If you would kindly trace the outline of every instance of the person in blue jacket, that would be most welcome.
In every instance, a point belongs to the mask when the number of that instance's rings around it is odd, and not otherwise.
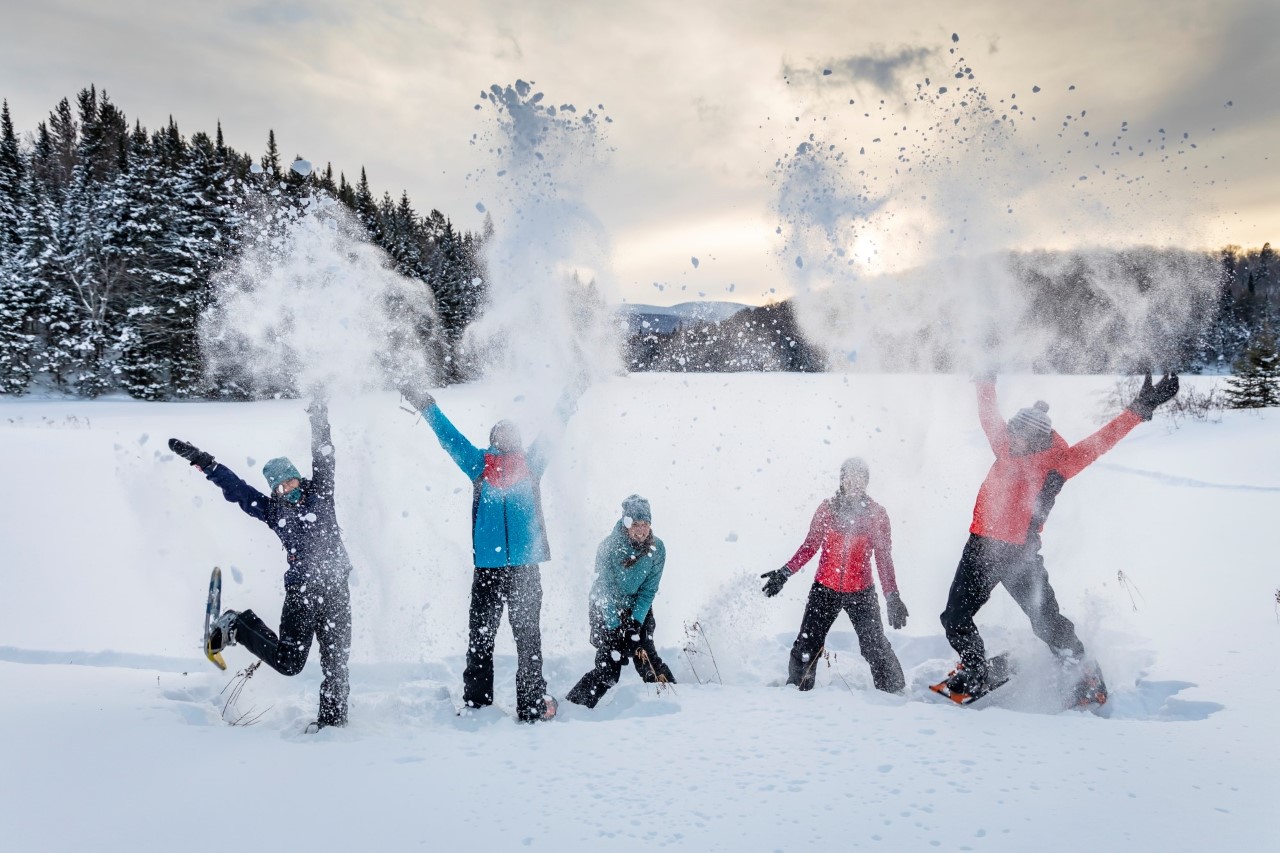
[[[214,652],[238,643],[280,673],[290,677],[303,671],[314,637],[318,640],[322,673],[319,714],[309,730],[345,725],[348,719],[349,661],[351,638],[351,613],[348,579],[352,566],[341,536],[334,505],[335,459],[325,401],[317,396],[308,409],[311,424],[312,478],[303,478],[288,457],[271,458],[262,469],[271,491],[269,497],[251,486],[207,452],[173,437],[168,447],[198,469],[246,514],[266,524],[281,541],[288,565],[284,575],[285,596],[278,635],[252,610],[224,612],[211,627],[210,647]]]
[[[539,564],[551,558],[541,503],[540,482],[548,463],[545,436],[524,450],[518,426],[505,419],[492,426],[487,449],[476,448],[447,418],[428,391],[404,385],[400,392],[423,416],[446,452],[473,483],[472,510],[473,574],[463,698],[465,707],[478,708],[493,704],[493,651],[503,612],[506,608],[517,648],[516,698],[518,720],[530,723],[555,717],[557,701],[548,694],[543,672],[540,625],[542,594]],[[574,397],[566,397],[557,409],[563,426],[572,412]]]
[[[650,503],[645,498],[633,494],[623,501],[621,518],[597,549],[595,568],[596,576],[589,594],[590,641],[597,651],[593,668],[584,675],[565,697],[570,701],[593,709],[609,688],[618,682],[623,667],[629,658],[644,682],[676,683],[674,676],[659,656],[653,638],[656,625],[652,607],[665,566],[666,551],[663,542],[653,535]]]

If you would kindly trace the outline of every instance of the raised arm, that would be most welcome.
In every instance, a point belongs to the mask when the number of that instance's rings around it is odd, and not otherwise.
[[[336,463],[327,411],[327,404],[322,396],[316,395],[307,410],[309,417],[311,432],[312,466],[312,482],[314,487],[323,492],[332,492],[335,483]]]
[[[1111,449],[1122,438],[1143,421],[1142,416],[1130,410],[1126,410],[1092,435],[1060,452],[1060,458],[1053,467],[1063,478],[1068,479],[1075,476],[1104,453]]]
[[[425,420],[435,433],[441,445],[459,467],[473,481],[482,474],[484,469],[484,452],[466,439],[444,414],[436,402],[432,401],[422,412]]]
[[[984,377],[975,380],[978,403],[980,424],[996,457],[1007,455],[1009,442],[1007,427],[999,412],[994,378]]]
[[[555,420],[549,428],[543,431],[530,446],[526,455],[526,460],[534,477],[541,477],[547,467],[551,455],[562,439],[572,415],[576,413],[578,402],[586,388],[585,384],[577,383],[563,390],[555,409]]]

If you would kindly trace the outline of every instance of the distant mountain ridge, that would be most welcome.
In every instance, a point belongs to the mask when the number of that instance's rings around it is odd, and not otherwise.
[[[669,334],[681,327],[699,323],[719,323],[752,306],[740,303],[721,301],[689,301],[670,306],[626,303],[617,306],[616,313],[627,321],[629,334],[652,332],[660,334]]]

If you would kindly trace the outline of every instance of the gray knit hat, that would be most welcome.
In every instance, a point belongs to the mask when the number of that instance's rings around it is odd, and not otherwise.
[[[1033,441],[1042,441],[1050,436],[1052,432],[1052,422],[1047,414],[1049,407],[1043,400],[1035,402],[1034,406],[1021,409],[1008,421],[1008,428],[1011,434]]]
[[[651,509],[648,500],[634,493],[622,502],[623,524],[628,527],[635,521],[652,522]]]

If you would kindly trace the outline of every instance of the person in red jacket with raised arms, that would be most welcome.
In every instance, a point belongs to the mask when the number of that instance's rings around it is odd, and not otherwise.
[[[888,513],[866,494],[870,471],[864,459],[852,458],[842,463],[839,487],[834,497],[822,501],[813,517],[807,537],[793,557],[784,566],[760,576],[768,580],[762,590],[769,598],[777,594],[790,576],[807,564],[818,550],[822,551],[816,576],[808,596],[801,627],[790,654],[788,682],[805,692],[814,686],[817,663],[823,649],[828,632],[842,610],[848,614],[858,636],[860,652],[870,666],[875,688],[896,694],[906,687],[902,668],[884,632],[871,567],[873,554],[885,593],[890,624],[895,630],[904,627],[909,614],[899,595],[891,552],[891,531]]]
[[[1052,427],[1046,402],[1022,409],[1005,424],[998,411],[994,376],[976,379],[980,422],[996,458],[979,490],[968,539],[955,574],[941,621],[950,644],[960,657],[961,665],[943,685],[957,702],[997,686],[1001,676],[989,672],[984,643],[972,618],[1001,583],[1030,619],[1034,633],[1053,649],[1065,666],[1084,667],[1084,648],[1071,621],[1062,615],[1040,553],[1040,532],[1062,486],[1111,448],[1140,423],[1150,420],[1156,408],[1174,397],[1179,389],[1176,375],[1167,375],[1154,385],[1148,374],[1140,392],[1130,407],[1082,442],[1070,446]],[[1105,687],[1094,665],[1081,683],[1088,683],[1089,701],[1105,702]]]

